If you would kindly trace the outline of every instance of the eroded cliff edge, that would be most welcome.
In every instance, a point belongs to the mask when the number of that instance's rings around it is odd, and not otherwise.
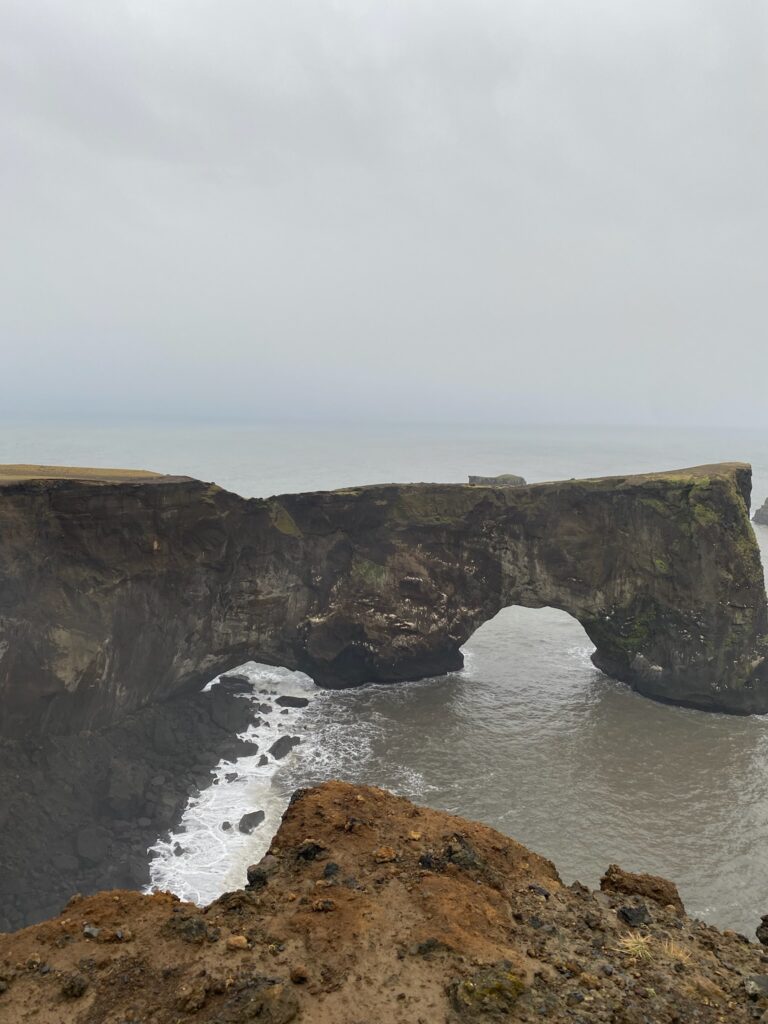
[[[248,870],[248,885],[200,908],[163,893],[147,896],[124,891],[74,898],[56,918],[13,935],[0,935],[0,1019],[43,1023],[127,1021],[289,1024],[290,1020],[316,1024],[454,1024],[489,1021],[630,1024],[740,1024],[765,1018],[768,1008],[765,949],[732,932],[723,932],[687,916],[674,884],[657,877],[631,874],[611,865],[595,893],[577,882],[565,886],[551,862],[486,826],[415,805],[378,789],[333,782],[296,793],[266,857]],[[757,933],[767,942],[765,920]]]
[[[509,604],[558,607],[577,617],[596,646],[594,664],[650,697],[712,710],[746,713],[768,711],[767,612],[761,561],[748,515],[752,471],[745,464],[723,464],[658,474],[550,483],[507,488],[431,484],[387,485],[250,500],[189,478],[98,471],[6,469],[0,491],[0,700],[2,732],[71,731],[107,725],[150,701],[193,690],[220,672],[251,659],[303,670],[325,687],[417,678],[461,667],[461,647],[478,626]]]

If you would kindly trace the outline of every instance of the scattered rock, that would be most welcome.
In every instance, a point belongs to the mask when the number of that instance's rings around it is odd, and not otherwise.
[[[376,863],[382,864],[396,861],[398,857],[397,851],[391,847],[387,846],[383,846],[373,850],[372,856]]]
[[[226,941],[226,949],[234,951],[240,951],[247,950],[251,947],[245,935],[235,934],[237,935],[230,935]]]
[[[275,702],[278,705],[285,708],[303,708],[309,705],[309,699],[302,697],[297,697],[289,695],[278,696]]]
[[[628,925],[633,928],[637,928],[644,925],[650,924],[652,920],[651,916],[646,905],[641,903],[637,906],[628,905],[618,908],[617,913],[618,917]]]
[[[297,736],[282,735],[276,740],[269,749],[269,753],[277,760],[284,758],[295,746],[301,743],[301,738]]]
[[[662,906],[673,906],[678,913],[684,913],[684,907],[677,888],[675,884],[661,877],[648,874],[633,873],[622,870],[618,865],[612,863],[600,880],[600,887],[602,891],[618,893],[650,899]]]
[[[238,824],[238,830],[244,834],[250,834],[265,820],[265,812],[261,809],[246,813],[242,816]]]
[[[768,975],[760,974],[754,974],[744,978],[744,988],[751,999],[768,998]]]
[[[64,979],[61,988],[61,992],[64,997],[68,999],[76,999],[82,997],[88,988],[88,980],[81,974],[77,973],[70,975]]]
[[[454,981],[449,988],[450,995],[454,1008],[464,1020],[485,1021],[508,1017],[518,1000],[525,990],[524,982],[511,970],[511,965],[503,963],[499,965],[484,968],[465,978]]]
[[[549,890],[542,886],[538,884],[534,883],[535,884],[529,884],[528,890],[540,896],[546,900],[549,900],[551,894]]]
[[[253,691],[253,684],[250,678],[245,674],[234,672],[228,672],[220,676],[217,686],[221,687],[230,693],[244,693]]]
[[[306,983],[309,979],[309,973],[305,965],[301,964],[292,965],[290,972],[290,978],[293,983],[299,985]]]
[[[178,912],[171,915],[161,929],[161,933],[169,937],[176,937],[189,944],[200,945],[206,942],[213,942],[219,939],[219,930],[209,925],[201,915]]]
[[[297,859],[308,861],[312,861],[317,859],[326,852],[327,848],[323,844],[311,839],[304,839],[298,847],[296,854]]]

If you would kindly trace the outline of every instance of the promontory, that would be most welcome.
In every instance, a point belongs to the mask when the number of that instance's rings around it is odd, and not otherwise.
[[[509,604],[563,609],[579,620],[595,647],[595,665],[649,697],[694,707],[739,713],[768,712],[767,611],[761,561],[749,518],[751,469],[735,462],[653,474],[502,487],[454,484],[380,485],[248,500],[210,483],[142,472],[20,466],[0,468],[0,732],[70,732],[107,725],[154,700],[193,691],[216,675],[249,659],[305,671],[321,686],[336,687],[437,675],[462,666],[461,647],[479,626]]]

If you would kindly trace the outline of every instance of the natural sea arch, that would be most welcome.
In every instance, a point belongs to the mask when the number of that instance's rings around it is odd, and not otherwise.
[[[565,481],[508,488],[438,484],[383,485],[249,500],[198,480],[119,471],[46,470],[0,475],[0,731],[81,729],[107,724],[140,705],[203,685],[220,672],[250,660],[304,671],[320,686],[337,687],[435,676],[462,666],[461,648],[479,627],[509,605],[559,608],[579,621],[595,648],[594,664],[647,696],[706,709],[741,713],[768,712],[768,612],[759,552],[748,516],[751,468],[737,463],[637,476]]]

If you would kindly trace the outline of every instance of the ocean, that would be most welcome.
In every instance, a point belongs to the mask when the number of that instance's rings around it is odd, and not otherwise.
[[[591,645],[580,625],[563,611],[512,607],[482,626],[467,643],[464,670],[421,682],[323,692],[301,674],[249,663],[244,669],[255,682],[254,701],[269,707],[251,734],[263,752],[283,732],[302,740],[285,759],[260,765],[258,755],[216,768],[217,783],[191,799],[178,832],[153,847],[152,883],[202,903],[244,882],[246,866],[264,854],[293,789],[332,777],[381,786],[420,802],[485,822],[552,859],[566,882],[577,879],[593,887],[610,862],[676,880],[688,911],[718,925],[751,934],[768,907],[768,880],[763,851],[768,848],[768,716],[741,718],[655,704],[598,672],[589,661]],[[530,482],[670,469],[727,459],[753,463],[753,508],[768,497],[768,439],[747,431],[627,428],[552,428],[275,423],[250,425],[160,424],[5,424],[0,437],[0,462],[130,467],[193,475],[249,497],[388,481],[463,482],[469,474],[520,473]],[[236,828],[242,814],[263,809],[265,820],[248,836]],[[282,709],[274,701],[281,693],[308,698],[307,707]],[[768,552],[768,527],[755,527],[764,555]]]

